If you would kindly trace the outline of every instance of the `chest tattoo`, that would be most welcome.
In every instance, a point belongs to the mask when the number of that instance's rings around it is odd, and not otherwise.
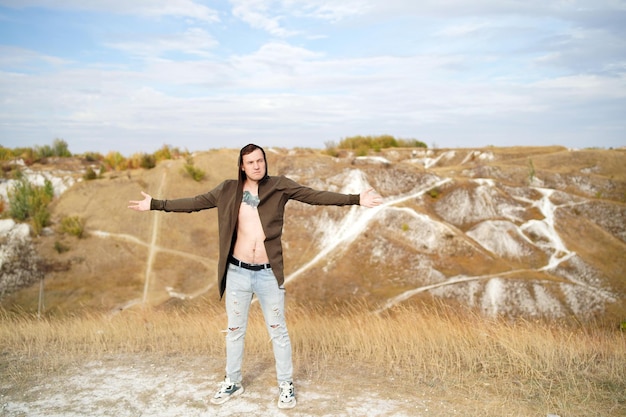
[[[258,207],[260,201],[259,196],[254,196],[248,191],[244,191],[243,195],[242,202],[254,208]]]

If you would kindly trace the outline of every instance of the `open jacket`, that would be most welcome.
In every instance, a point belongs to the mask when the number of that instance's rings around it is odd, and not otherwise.
[[[346,194],[316,190],[303,186],[284,176],[266,176],[259,183],[258,189],[260,202],[258,208],[259,215],[266,238],[264,243],[271,267],[279,285],[284,284],[284,270],[281,241],[284,219],[284,209],[287,202],[291,199],[314,205],[357,205],[361,202],[358,194]],[[237,180],[226,180],[210,191],[194,197],[169,200],[160,200],[152,199],[150,210],[162,210],[168,212],[193,212],[218,207],[219,235],[219,248],[218,279],[220,299],[225,291],[228,260],[234,246],[238,216],[243,194],[243,182],[241,178]]]

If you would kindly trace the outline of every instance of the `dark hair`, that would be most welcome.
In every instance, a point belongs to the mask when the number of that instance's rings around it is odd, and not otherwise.
[[[262,152],[265,164],[266,171],[264,177],[267,177],[267,161],[266,154],[263,148],[257,145],[253,144],[249,144],[241,148],[238,161],[239,176],[241,181],[246,181],[246,173],[242,170],[243,164],[243,156],[247,155],[253,152],[258,149]]]

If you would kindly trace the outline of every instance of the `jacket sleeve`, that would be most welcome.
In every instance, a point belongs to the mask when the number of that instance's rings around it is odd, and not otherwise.
[[[168,200],[151,199],[150,210],[159,210],[169,212],[184,212],[189,213],[212,208],[217,207],[217,203],[224,183],[222,183],[209,192],[192,197]]]
[[[316,190],[299,184],[296,182],[288,178],[283,176],[281,180],[289,194],[290,199],[313,205],[334,205],[338,206],[349,205],[360,205],[360,194],[346,194],[327,191]]]

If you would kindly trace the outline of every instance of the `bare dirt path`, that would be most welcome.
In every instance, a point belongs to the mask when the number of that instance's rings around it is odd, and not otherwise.
[[[115,233],[99,230],[89,230],[90,235],[96,236],[102,238],[111,238],[134,243],[145,247],[150,248],[156,252],[162,252],[178,256],[192,260],[205,265],[210,268],[215,267],[216,262],[205,257],[178,250],[163,247],[152,242],[148,243],[132,235],[126,234]]]
[[[145,274],[145,282],[142,301],[146,304],[148,297],[148,293],[150,285],[150,278],[152,273],[152,269],[156,252],[156,245],[158,238],[159,230],[160,216],[152,215],[153,219],[151,239],[148,256]],[[159,187],[158,191],[158,195],[163,195],[163,190],[165,183],[167,175],[168,169],[166,168],[163,172],[162,178]]]
[[[26,390],[7,390],[6,382],[0,382],[0,415],[8,417],[52,417],[105,416],[126,417],[149,416],[153,417],[238,416],[369,416],[456,416],[467,415],[446,400],[435,401],[424,397],[424,391],[406,395],[407,389],[397,390],[401,381],[380,377],[366,379],[356,378],[354,374],[342,374],[330,369],[322,378],[313,379],[303,376],[296,380],[298,406],[291,410],[279,410],[276,406],[277,390],[270,365],[257,365],[249,369],[244,379],[245,393],[219,407],[208,402],[223,377],[218,373],[222,364],[220,360],[196,357],[148,358],[138,355],[116,355],[71,366],[61,374],[45,376]]]

